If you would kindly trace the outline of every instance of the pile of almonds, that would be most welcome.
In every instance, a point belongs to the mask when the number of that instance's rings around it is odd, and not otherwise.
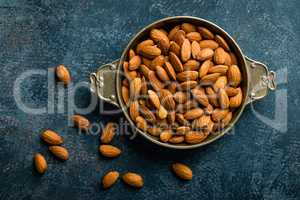
[[[221,130],[229,124],[236,109],[240,107],[243,98],[243,94],[240,85],[242,78],[235,54],[231,50],[226,41],[219,35],[213,33],[205,27],[197,27],[188,23],[183,23],[172,28],[169,32],[164,29],[153,29],[150,31],[149,38],[139,43],[134,49],[130,49],[128,53],[128,61],[123,62],[123,70],[125,77],[122,83],[122,94],[124,102],[129,108],[128,111],[131,118],[139,129],[157,138],[162,142],[176,144],[184,143],[189,144],[195,144],[200,143],[207,138],[209,134],[217,132]]]

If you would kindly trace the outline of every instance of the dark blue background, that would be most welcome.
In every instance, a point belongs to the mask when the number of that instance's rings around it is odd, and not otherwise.
[[[299,91],[300,2],[296,0],[281,1],[268,0],[264,1],[252,0],[227,1],[219,0],[156,0],[144,1],[122,0],[118,1],[80,0],[50,1],[0,0],[0,87],[1,91],[0,102],[0,199],[162,199],[300,199],[300,186]],[[97,148],[99,143],[98,136],[86,135],[79,135],[75,128],[68,128],[67,113],[57,113],[37,115],[26,114],[17,107],[13,95],[13,84],[16,78],[25,71],[33,69],[50,69],[61,63],[69,66],[74,82],[88,81],[88,75],[101,65],[120,57],[122,50],[134,34],[144,26],[158,19],[177,15],[189,15],[207,19],[220,25],[235,38],[246,55],[263,62],[279,73],[281,82],[276,93],[271,93],[265,99],[254,104],[256,111],[270,118],[275,118],[275,97],[280,95],[280,101],[276,101],[280,112],[288,114],[287,131],[284,119],[275,123],[280,129],[275,129],[259,120],[248,105],[235,128],[235,132],[206,147],[190,151],[175,151],[159,148],[140,138],[132,140],[125,136],[118,136],[113,143],[123,149],[123,154],[117,159],[107,160],[98,155]],[[109,169],[115,169],[121,172],[134,171],[144,175],[145,185],[141,190],[131,189],[120,182],[108,191],[103,191],[100,186],[100,181],[103,174]],[[22,98],[27,105],[38,107],[47,105],[47,76],[35,76],[22,82]],[[50,128],[62,134],[71,156],[69,161],[62,163],[49,154],[46,145],[40,142],[39,135],[45,128]],[[171,163],[176,160],[188,163],[194,171],[194,179],[189,182],[183,182],[174,177],[169,168]],[[34,172],[32,162],[33,155],[38,151],[46,155],[49,166],[47,173],[41,177]],[[118,121],[123,115],[100,115],[97,110],[86,116],[94,122]],[[88,90],[82,89],[76,95],[76,103],[84,108],[90,100]],[[286,70],[288,74],[288,84],[284,83],[286,74]],[[288,110],[285,110],[285,99],[288,103]]]

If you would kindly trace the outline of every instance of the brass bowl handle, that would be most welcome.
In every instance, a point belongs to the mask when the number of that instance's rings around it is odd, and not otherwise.
[[[267,66],[264,64],[257,61],[251,59],[245,56],[246,64],[249,74],[249,95],[246,100],[246,104],[248,104],[252,102],[263,98],[267,95],[269,90],[271,90],[272,91],[276,89],[276,73],[273,71],[269,70]]]

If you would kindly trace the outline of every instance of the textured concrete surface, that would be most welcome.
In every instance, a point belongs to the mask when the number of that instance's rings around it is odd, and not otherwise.
[[[0,199],[179,199],[286,199],[295,200],[300,198],[300,181],[299,90],[300,2],[296,0],[281,1],[268,0],[264,1],[252,0],[229,1],[217,0],[208,1],[200,0],[156,0],[142,1],[124,0],[120,1],[80,0],[75,1],[41,0],[0,0],[0,86],[1,90],[0,103]],[[123,149],[123,156],[113,160],[102,159],[97,152],[99,141],[96,135],[79,135],[75,128],[68,128],[67,113],[57,112],[62,109],[55,106],[54,112],[37,115],[27,114],[18,107],[13,96],[13,84],[17,77],[28,70],[41,70],[45,73],[61,62],[70,67],[74,82],[88,81],[87,76],[100,65],[118,58],[130,38],[145,25],[158,19],[175,15],[192,15],[210,20],[221,26],[235,38],[246,55],[264,62],[272,69],[278,72],[280,84],[276,93],[271,93],[264,99],[254,104],[255,112],[248,106],[235,128],[234,134],[227,135],[218,141],[201,149],[179,152],[158,148],[141,139],[130,140],[127,136],[117,137],[113,143]],[[143,174],[145,181],[145,187],[138,191],[127,187],[121,181],[108,191],[103,191],[100,187],[100,179],[105,171],[114,169],[124,172],[130,170]],[[21,97],[26,104],[32,107],[47,106],[47,75],[31,77],[22,82]],[[69,149],[71,157],[69,161],[62,163],[49,154],[45,144],[41,143],[38,136],[46,128],[51,128],[62,134],[65,139],[65,146]],[[177,160],[188,163],[194,171],[194,179],[190,182],[181,182],[169,172],[170,163]],[[32,159],[35,152],[42,152],[48,161],[49,169],[43,177],[38,176],[33,169]],[[111,120],[119,121],[122,115],[100,115],[97,110],[86,115],[91,121],[104,123]],[[91,96],[86,88],[76,93],[76,103],[83,107],[87,105]],[[272,120],[278,114],[279,120],[271,122],[258,117],[258,113]],[[57,102],[58,94],[55,89],[53,102]],[[288,83],[285,81],[288,72]]]

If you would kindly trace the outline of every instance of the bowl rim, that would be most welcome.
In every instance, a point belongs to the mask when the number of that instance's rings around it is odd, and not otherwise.
[[[124,115],[129,122],[133,132],[137,132],[142,136],[148,140],[160,146],[161,146],[173,149],[181,149],[179,150],[188,149],[192,149],[204,146],[209,144],[217,140],[222,137],[230,130],[231,130],[236,123],[239,119],[246,105],[246,101],[249,91],[249,71],[246,65],[245,55],[243,53],[241,49],[234,39],[223,29],[214,23],[208,20],[202,18],[190,16],[171,16],[173,17],[168,17],[157,20],[145,26],[133,36],[131,40],[128,43],[126,47],[123,51],[122,55],[118,64],[117,65],[117,72],[115,76],[115,82],[117,94],[117,100]],[[145,132],[144,132],[137,127],[131,119],[128,113],[127,108],[128,108],[124,103],[122,99],[120,88],[121,84],[120,72],[122,68],[123,62],[126,57],[128,52],[130,48],[137,38],[145,32],[150,30],[154,26],[163,22],[173,21],[171,20],[182,20],[181,24],[182,23],[187,20],[195,20],[204,23],[206,23],[213,27],[217,29],[228,38],[232,41],[231,42],[239,53],[242,64],[246,73],[247,79],[246,83],[244,83],[246,88],[243,95],[243,102],[238,112],[233,120],[222,131],[217,133],[217,136],[209,140],[205,140],[199,143],[195,144],[175,144],[165,143],[160,141],[156,138]]]

